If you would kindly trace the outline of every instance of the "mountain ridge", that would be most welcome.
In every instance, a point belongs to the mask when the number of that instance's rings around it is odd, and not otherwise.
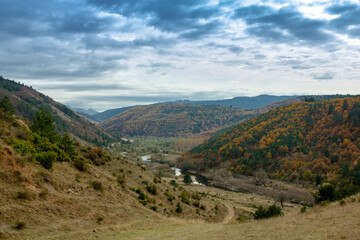
[[[78,141],[84,141],[90,143],[104,145],[117,139],[104,132],[94,124],[89,122],[86,118],[82,117],[64,105],[37,91],[20,83],[0,77],[0,98],[8,97],[15,108],[15,114],[31,121],[34,117],[37,111],[44,109],[53,115],[57,130],[62,133],[67,132],[71,132],[72,136],[77,138]]]

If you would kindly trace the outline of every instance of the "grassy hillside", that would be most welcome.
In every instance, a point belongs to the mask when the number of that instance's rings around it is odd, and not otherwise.
[[[108,240],[113,239],[112,235],[120,239],[129,239],[138,240],[142,239],[157,240],[169,239],[194,240],[237,239],[255,239],[278,240],[297,240],[301,239],[318,240],[331,240],[346,239],[355,240],[359,239],[360,232],[359,225],[360,203],[360,195],[347,199],[341,205],[339,202],[333,203],[325,207],[315,207],[304,213],[296,212],[285,214],[285,216],[272,219],[242,223],[238,221],[238,224],[210,224],[199,222],[195,223],[187,222],[162,221],[158,222],[150,228],[145,226],[140,229],[130,229],[122,230],[120,227],[112,231],[111,229],[105,229],[101,235],[101,239]],[[86,236],[85,232],[76,236]]]
[[[110,133],[119,136],[134,136],[138,135],[145,136],[153,136],[170,137],[187,136],[213,130],[237,123],[252,116],[254,116],[255,112],[242,110],[242,109],[218,106],[195,106],[176,103],[171,104],[160,104],[145,106],[141,106],[135,107],[100,124],[101,127]]]
[[[240,124],[228,131],[213,137],[203,144],[195,148],[180,158],[180,162],[188,162],[190,167],[201,171],[207,168],[222,167],[234,172],[247,175],[252,175],[255,169],[264,168],[271,177],[292,181],[296,180],[319,183],[326,179],[327,181],[334,182],[341,180],[354,183],[360,185],[360,97],[353,98],[337,99],[326,101],[314,101],[308,98],[308,102],[299,102],[274,109],[267,113],[254,118]]]
[[[70,132],[72,136],[80,140],[100,145],[106,144],[112,141],[116,141],[113,137],[106,133],[84,118],[80,116],[64,105],[55,101],[49,97],[31,88],[7,79],[0,77],[0,100],[7,96],[16,109],[16,115],[23,117],[29,120],[32,120],[38,110],[43,109],[49,112],[54,116],[57,130],[61,132]]]
[[[38,239],[52,234],[52,239],[56,239],[55,235],[59,233],[98,229],[105,225],[126,224],[130,221],[146,222],[148,218],[154,221],[166,217],[201,219],[205,221],[214,222],[222,221],[227,211],[226,207],[202,194],[187,190],[176,184],[172,185],[146,171],[146,166],[130,162],[123,158],[110,156],[100,148],[84,146],[71,140],[66,134],[61,137],[55,134],[48,114],[36,115],[31,125],[25,120],[12,117],[10,111],[0,105],[0,225],[0,239]]]

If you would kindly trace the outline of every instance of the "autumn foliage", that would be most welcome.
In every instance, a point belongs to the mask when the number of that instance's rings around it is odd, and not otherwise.
[[[331,181],[346,179],[360,185],[360,97],[344,98],[327,101],[316,101],[298,102],[278,108],[240,124],[228,131],[220,135],[211,138],[203,144],[182,155],[179,160],[183,162],[189,162],[194,169],[201,170],[214,167],[225,167],[234,172],[247,175],[252,175],[255,169],[264,168],[271,177],[287,180],[297,180],[320,183],[324,179]]]
[[[100,126],[108,132],[116,136],[146,136],[169,137],[187,137],[228,126],[239,123],[239,122],[255,115],[256,111],[248,111],[243,109],[209,105],[207,106],[182,104],[180,103],[173,103],[171,104],[157,104],[146,106],[138,106],[116,116],[101,123]]]

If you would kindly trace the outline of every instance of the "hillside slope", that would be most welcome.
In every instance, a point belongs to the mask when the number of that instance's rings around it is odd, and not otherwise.
[[[360,195],[344,200],[345,204],[341,205],[337,202],[324,207],[317,206],[308,210],[305,214],[299,211],[285,214],[284,216],[265,220],[247,222],[243,223],[223,225],[224,224],[210,224],[198,222],[160,221],[155,223],[151,228],[143,226],[141,230],[137,229],[122,230],[121,228],[109,229],[105,229],[99,237],[104,240],[119,239],[126,239],[139,240],[143,239],[154,240],[165,240],[169,239],[186,240],[208,240],[231,239],[248,239],[257,240],[261,239],[272,240],[297,240],[301,239],[314,240],[336,240],[341,239],[358,240],[360,233],[359,223],[360,205]],[[87,236],[86,233],[78,233],[77,238]],[[63,238],[67,240],[72,238]]]
[[[43,109],[49,112],[54,116],[57,130],[61,132],[68,132],[79,140],[91,143],[103,145],[111,141],[115,141],[115,138],[106,133],[99,128],[64,105],[55,101],[49,97],[31,88],[7,79],[0,77],[0,99],[2,99],[6,96],[10,99],[11,103],[16,107],[16,115],[23,117],[29,120],[32,120],[38,110]]]
[[[3,108],[0,108],[0,233],[0,239],[38,239],[51,235],[51,239],[57,239],[55,235],[85,230],[89,231],[100,228],[104,225],[110,226],[116,224],[125,225],[130,222],[139,222],[156,221],[161,218],[170,217],[198,219],[211,222],[220,222],[226,214],[227,208],[213,200],[202,195],[168,183],[146,171],[146,166],[139,163],[130,162],[120,157],[115,158],[110,156],[100,148],[84,146],[78,143],[73,143],[65,134],[63,138],[54,138],[49,133],[47,126],[42,125],[42,130],[32,132],[35,120],[29,127],[26,121],[13,117],[9,114],[4,114]]]
[[[160,104],[145,106],[141,106],[135,107],[106,121],[100,123],[100,126],[108,132],[118,136],[153,136],[170,137],[187,136],[213,130],[237,123],[254,115],[255,111],[246,111],[242,109],[218,106],[200,106],[186,105],[178,103],[174,103],[172,104]]]
[[[203,144],[195,148],[180,158],[180,162],[187,161],[192,168],[199,170],[216,167],[224,167],[234,172],[247,175],[252,174],[255,169],[263,168],[269,173],[271,177],[289,180],[300,180],[314,182],[320,182],[325,178],[331,181],[346,179],[360,185],[360,97],[352,97],[354,98],[336,99],[328,101],[302,102],[295,103],[278,108],[240,124],[228,131],[211,138]]]

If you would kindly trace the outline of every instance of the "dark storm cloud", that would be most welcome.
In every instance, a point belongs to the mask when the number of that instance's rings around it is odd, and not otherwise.
[[[352,3],[346,3],[342,5],[334,5],[326,9],[331,14],[339,15],[338,17],[330,21],[330,27],[334,30],[340,33],[349,35],[349,36],[357,38],[360,38],[360,5],[350,4]]]
[[[220,9],[216,6],[207,6],[208,1],[190,0],[153,0],[141,1],[125,0],[121,1],[111,0],[88,0],[88,2],[104,10],[120,14],[127,17],[142,18],[146,17],[150,18],[147,24],[160,30],[166,32],[171,32],[181,34],[182,37],[189,39],[198,39],[206,35],[216,32],[219,26],[223,24],[219,21],[213,20],[214,17],[220,14]],[[204,23],[201,20],[210,20]]]
[[[313,44],[322,44],[333,40],[333,37],[329,34],[325,32],[327,25],[327,21],[309,19],[305,17],[296,9],[292,7],[283,7],[277,10],[268,6],[250,5],[252,6],[241,7],[236,10],[233,16],[236,19],[242,19],[247,23],[248,27],[247,31],[251,34],[261,38],[267,41],[282,42],[287,43],[301,41]]]
[[[0,31],[17,36],[22,37],[49,36],[62,38],[61,34],[68,34],[95,33],[99,33],[105,30],[115,22],[114,18],[106,17],[100,17],[81,1],[76,2],[66,1],[48,1],[34,0],[30,1],[12,0],[1,0],[0,17]]]

